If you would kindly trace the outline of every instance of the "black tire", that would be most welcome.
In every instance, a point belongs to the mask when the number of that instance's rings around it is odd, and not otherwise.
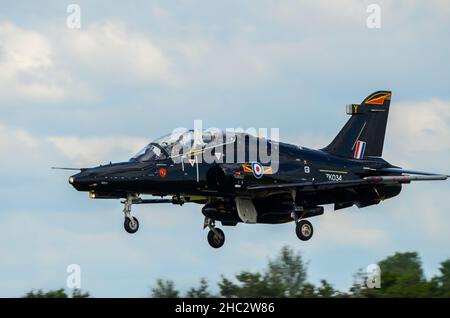
[[[139,222],[137,218],[133,217],[132,218],[133,220],[127,217],[125,217],[124,224],[124,228],[128,233],[133,234],[137,232],[139,228]]]
[[[302,220],[298,222],[296,226],[296,234],[299,239],[303,241],[306,241],[310,239],[313,235],[313,227],[311,223],[309,221],[305,220]]]
[[[221,238],[217,235],[211,230],[209,232],[207,237],[209,245],[214,248],[218,248],[222,247],[225,241],[225,236],[223,231],[219,228],[215,228],[215,229],[221,236]]]

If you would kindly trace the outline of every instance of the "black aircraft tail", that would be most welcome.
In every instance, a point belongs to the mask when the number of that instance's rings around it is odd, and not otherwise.
[[[351,117],[339,133],[329,145],[322,150],[331,154],[344,157],[348,157],[358,159],[362,159],[370,157],[381,157],[382,153],[388,116],[391,97],[391,91],[379,91],[370,95],[360,104],[347,105],[347,112]]]

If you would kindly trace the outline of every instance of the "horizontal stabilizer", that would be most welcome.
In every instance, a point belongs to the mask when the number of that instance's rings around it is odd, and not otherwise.
[[[390,172],[406,174],[419,175],[431,176],[434,175],[444,175],[442,174],[432,173],[428,172],[424,172],[412,170],[407,170],[399,168],[381,168],[383,169],[378,169],[375,171],[386,172]]]
[[[444,175],[416,175],[412,176],[375,176],[365,177],[364,180],[370,183],[384,184],[389,183],[409,183],[412,181],[428,181],[443,180],[447,180],[448,176]]]

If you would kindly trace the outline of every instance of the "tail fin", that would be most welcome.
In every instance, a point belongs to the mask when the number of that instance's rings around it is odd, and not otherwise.
[[[389,110],[391,95],[391,91],[379,91],[370,95],[359,105],[356,104],[348,105],[347,113],[352,116],[330,144],[322,150],[331,154],[358,159],[370,157],[381,157],[382,153]]]

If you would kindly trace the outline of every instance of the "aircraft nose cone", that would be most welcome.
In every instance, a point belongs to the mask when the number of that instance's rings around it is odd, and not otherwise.
[[[94,176],[93,176],[91,172],[85,171],[80,172],[80,173],[70,176],[68,180],[69,184],[79,191],[89,191],[94,184],[96,185],[96,181]]]

